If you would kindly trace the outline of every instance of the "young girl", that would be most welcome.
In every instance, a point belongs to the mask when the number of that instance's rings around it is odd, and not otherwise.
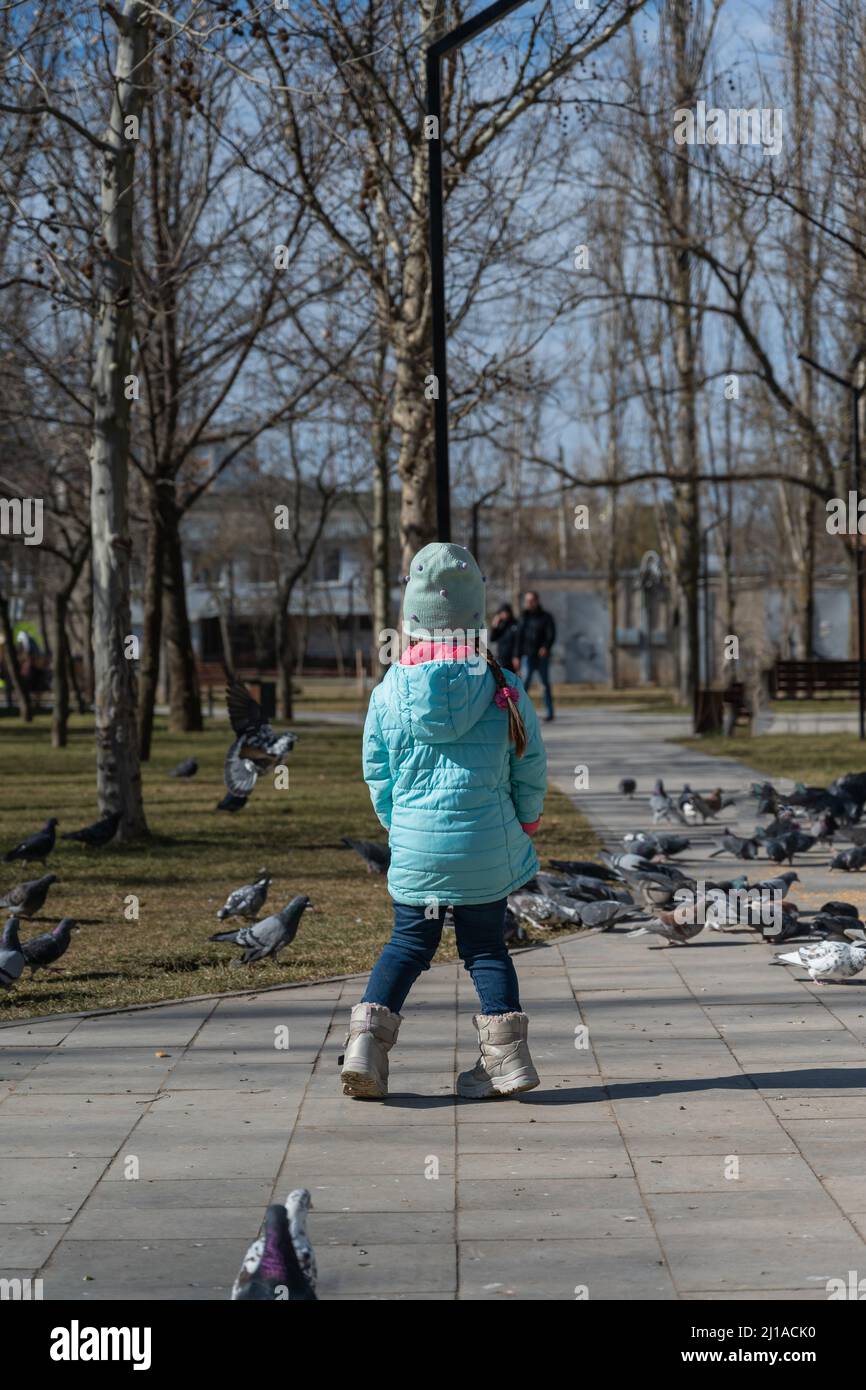
[[[521,1008],[517,976],[504,941],[505,898],[532,878],[539,866],[531,839],[540,819],[546,787],[546,757],[534,709],[516,676],[505,676],[494,658],[452,640],[436,641],[435,632],[480,634],[485,620],[485,581],[474,558],[464,547],[436,542],[423,548],[412,562],[404,595],[403,624],[411,645],[372,693],[364,733],[363,766],[376,814],[389,834],[391,853],[388,886],[394,902],[395,927],[373,970],[363,1000],[352,1009],[342,1072],[343,1093],[355,1097],[387,1096],[388,1053],[397,1038],[404,1001],[419,974],[428,968],[439,944],[446,907],[453,907],[458,952],[480,996],[480,1013],[473,1018],[481,1048],[477,1065],[458,1077],[457,1094],[477,1098],[526,1091],[540,1083],[527,1044],[527,1017]]]

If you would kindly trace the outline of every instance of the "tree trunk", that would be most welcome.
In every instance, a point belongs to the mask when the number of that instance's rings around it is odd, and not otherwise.
[[[294,669],[294,655],[292,639],[292,621],[288,610],[291,594],[280,597],[275,618],[275,638],[277,677],[277,708],[282,719],[293,719],[293,696],[292,689]]]
[[[141,661],[139,675],[138,737],[139,758],[148,762],[150,755],[154,714],[157,692],[162,632],[163,535],[161,522],[154,497],[147,539],[143,604],[143,625]]]
[[[51,637],[53,654],[52,669],[52,693],[53,701],[51,743],[53,748],[64,748],[67,743],[69,704],[69,682],[65,631],[67,619],[68,598],[65,588],[54,595],[53,603]]]
[[[4,642],[4,660],[7,676],[11,683],[18,707],[20,717],[26,722],[32,722],[33,711],[29,693],[25,688],[22,679],[8,601],[4,593],[0,593],[0,631],[2,631]]]
[[[101,231],[104,247],[98,287],[98,309],[93,380],[94,432],[91,454],[91,524],[92,530],[97,801],[100,815],[120,811],[119,835],[123,840],[147,833],[142,797],[135,714],[136,696],[134,676],[127,645],[130,634],[130,540],[128,528],[128,467],[130,403],[125,393],[125,379],[130,372],[132,337],[133,198],[135,183],[135,140],[129,138],[129,117],[140,118],[145,98],[142,76],[148,50],[147,11],[135,0],[127,0],[119,25],[112,108],[105,141],[112,148],[104,153],[101,193]]]
[[[203,727],[197,668],[187,607],[182,548],[179,526],[179,516],[173,499],[164,498],[162,507],[164,526],[163,620],[165,632],[169,682],[169,728],[174,732],[200,732]]]
[[[372,557],[373,597],[373,638],[372,671],[380,678],[384,676],[386,669],[380,655],[385,639],[383,635],[389,626],[390,612],[389,537],[389,478],[387,445],[383,440],[384,430],[378,421],[374,431],[373,447],[374,451]]]

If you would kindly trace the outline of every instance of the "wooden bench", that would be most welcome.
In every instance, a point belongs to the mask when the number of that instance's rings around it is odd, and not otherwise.
[[[817,696],[829,696],[841,693],[857,695],[859,688],[859,665],[857,661],[847,660],[777,660],[771,674],[771,697],[775,699],[813,698]]]

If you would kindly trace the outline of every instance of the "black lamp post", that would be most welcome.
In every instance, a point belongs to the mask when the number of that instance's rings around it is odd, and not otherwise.
[[[848,376],[844,377],[827,368],[805,354],[798,354],[799,359],[848,391],[851,408],[852,451],[850,487],[855,494],[859,505],[862,478],[859,409],[860,400],[866,390],[866,380],[858,385],[859,369],[866,354],[866,344],[857,351],[851,362]],[[864,547],[858,530],[856,534],[856,577],[857,599],[859,727],[859,738],[866,741],[866,653],[864,649],[864,557]]]
[[[434,399],[435,461],[437,498],[437,534],[440,541],[450,540],[450,474],[448,432],[447,337],[444,275],[444,203],[442,179],[441,62],[445,55],[456,49],[528,0],[497,0],[472,18],[455,27],[430,44],[426,51],[426,95],[427,115],[435,120],[435,127],[428,142],[433,362],[436,390]]]

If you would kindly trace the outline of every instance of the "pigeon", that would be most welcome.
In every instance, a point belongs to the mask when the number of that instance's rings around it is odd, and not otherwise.
[[[621,779],[618,785],[619,793],[627,798],[632,799],[637,789],[637,783],[635,779],[627,777]]]
[[[511,908],[506,905],[503,940],[506,946],[522,945],[528,938],[525,928],[520,924]]]
[[[652,832],[638,833],[627,833],[623,838],[623,845],[625,852],[638,854],[641,858],[650,861],[660,850]]]
[[[517,918],[527,921],[537,929],[543,931],[566,925],[582,925],[580,907],[577,903],[567,904],[560,898],[548,894],[531,891],[528,884],[521,890],[508,896],[508,905]]]
[[[245,885],[231,892],[222,908],[217,913],[218,920],[222,921],[233,916],[241,916],[254,920],[265,903],[272,879],[263,873],[254,883]]]
[[[175,767],[169,771],[168,776],[173,778],[188,779],[194,777],[198,770],[199,764],[195,758],[191,757],[184,760]]]
[[[762,839],[771,838],[777,838],[782,835],[798,828],[796,815],[794,811],[783,808],[766,827],[756,827],[753,837]]]
[[[833,858],[829,866],[831,870],[842,870],[846,872],[856,871],[862,868],[866,862],[866,845],[856,846],[849,849],[842,851]]]
[[[747,860],[757,858],[760,842],[752,837],[742,838],[727,830],[721,837],[722,842],[721,847],[715,850],[709,857],[715,857],[725,852],[732,853],[735,857]]]
[[[62,839],[67,840],[78,841],[92,848],[101,848],[108,844],[114,837],[121,821],[122,813],[118,811],[110,814],[98,821],[77,831],[64,833]]]
[[[587,861],[566,861],[552,858],[547,861],[551,867],[571,876],[584,876],[588,878],[595,878],[601,880],[612,881],[616,876],[608,867]]]
[[[719,786],[703,798],[705,804],[713,815],[718,814],[721,810],[736,805],[736,797],[725,795]]]
[[[786,897],[793,883],[799,881],[799,875],[792,869],[774,878],[756,881],[748,886],[750,890],[758,890],[763,895],[767,893],[781,894],[782,900]]]
[[[609,931],[618,921],[634,919],[637,914],[634,905],[611,901],[584,903],[578,909],[581,922],[587,927]]]
[[[814,836],[798,830],[792,830],[775,839],[765,839],[764,846],[768,857],[777,863],[787,862],[792,863],[795,854],[807,852],[817,842]]]
[[[308,1189],[297,1189],[289,1194],[285,1204],[272,1204],[267,1208],[258,1238],[249,1248],[232,1287],[231,1301],[316,1301],[316,1262],[305,1228],[305,1216],[311,1205]]]
[[[8,990],[19,979],[25,963],[18,935],[19,921],[17,917],[11,916],[8,920],[0,937],[0,987]]]
[[[716,811],[708,802],[697,793],[693,792],[687,783],[685,784],[678,802],[679,808],[688,822],[696,822],[699,815],[703,824],[708,819],[715,817]],[[719,790],[719,801],[721,804],[721,794]]]
[[[49,968],[66,953],[71,941],[71,931],[79,929],[77,922],[70,918],[64,918],[52,931],[30,939],[21,946],[25,961],[30,967],[32,976],[38,968]]]
[[[242,682],[234,680],[226,688],[226,703],[232,728],[236,736],[226,755],[224,767],[224,781],[230,794],[249,796],[260,774],[278,766],[292,750],[297,740],[297,735],[290,730],[278,735],[265,720],[260,707]]]
[[[211,935],[208,940],[216,942],[231,942],[244,948],[239,964],[250,964],[271,957],[276,959],[279,952],[294,941],[304,910],[311,908],[310,899],[303,895],[298,895],[292,899],[282,911],[261,920],[254,925]]]
[[[671,911],[657,910],[651,922],[627,933],[630,938],[649,934],[660,935],[671,945],[685,945],[703,930],[705,924],[702,911],[703,899],[694,904],[694,909],[686,913],[679,909]]]
[[[818,843],[830,843],[839,829],[839,823],[830,811],[823,811],[810,827],[811,833]]]
[[[248,800],[248,795],[237,795],[228,791],[224,798],[220,801],[216,807],[217,811],[223,811],[231,813],[236,813],[244,808]]]
[[[682,812],[672,799],[665,791],[662,779],[657,779],[652,793],[649,798],[649,805],[653,815],[653,820],[655,824],[664,819],[675,819],[686,825],[686,819]]]
[[[385,874],[390,866],[391,858],[390,848],[373,842],[358,841],[343,835],[341,843],[353,850],[365,860],[369,873]]]
[[[775,956],[775,962],[802,966],[807,969],[810,979],[817,984],[836,979],[845,979],[857,974],[866,967],[866,945],[827,940],[802,946],[797,952]]]
[[[760,923],[761,934],[765,942],[779,944],[783,941],[794,937],[803,935],[808,928],[801,919],[799,909],[794,903],[782,903],[774,913],[771,921]]]
[[[47,874],[38,879],[23,882],[8,891],[4,898],[0,898],[0,907],[5,907],[14,912],[17,916],[29,918],[35,916],[43,906],[46,900],[51,886],[58,881],[54,874]]]
[[[33,860],[45,864],[49,855],[53,852],[55,845],[55,828],[59,821],[52,817],[46,821],[42,829],[25,839],[4,855],[3,862],[9,863],[19,860],[27,862]]]

